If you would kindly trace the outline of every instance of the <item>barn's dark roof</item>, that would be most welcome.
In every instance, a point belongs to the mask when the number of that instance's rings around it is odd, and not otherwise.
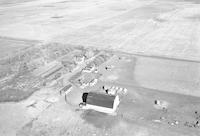
[[[93,92],[88,92],[90,93],[84,93],[82,99],[83,97],[83,102],[86,102],[86,104],[90,104],[92,105],[104,107],[109,108],[113,108],[113,104],[114,102],[115,96],[111,96],[106,94],[97,93]]]

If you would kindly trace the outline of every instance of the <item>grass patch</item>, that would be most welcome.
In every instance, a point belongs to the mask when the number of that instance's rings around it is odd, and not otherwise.
[[[28,91],[18,90],[20,89],[6,88],[8,89],[1,90],[0,93],[0,102],[18,102],[28,98],[30,96],[37,90],[35,89],[31,89]]]

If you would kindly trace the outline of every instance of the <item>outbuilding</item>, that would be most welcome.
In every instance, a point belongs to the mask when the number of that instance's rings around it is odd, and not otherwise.
[[[80,104],[80,108],[85,109],[90,109],[101,112],[111,114],[115,113],[120,102],[119,100],[119,96],[117,95],[109,95],[101,93],[91,92],[87,92],[89,93],[83,93],[82,97],[83,103]]]
[[[60,90],[60,95],[65,94],[66,95],[71,91],[73,86],[70,84],[67,85]]]

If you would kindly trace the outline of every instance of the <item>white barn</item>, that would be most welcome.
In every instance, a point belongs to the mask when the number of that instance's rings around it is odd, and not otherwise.
[[[91,92],[87,92],[89,93],[83,93],[82,97],[83,103],[80,104],[80,107],[84,109],[90,109],[101,112],[111,114],[115,113],[120,102],[119,97],[118,95],[114,96],[116,95],[110,95],[99,93]]]

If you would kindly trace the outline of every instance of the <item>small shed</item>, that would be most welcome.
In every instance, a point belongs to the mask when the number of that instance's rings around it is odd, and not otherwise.
[[[71,91],[72,87],[72,85],[70,84],[64,87],[60,90],[60,95],[65,94],[66,95]]]
[[[85,109],[90,109],[105,113],[107,113],[111,114],[115,112],[120,102],[119,100],[119,96],[118,95],[114,96],[116,95],[109,95],[101,93],[91,92],[87,92],[89,93],[83,93],[82,97],[83,103],[86,105],[82,107]]]

